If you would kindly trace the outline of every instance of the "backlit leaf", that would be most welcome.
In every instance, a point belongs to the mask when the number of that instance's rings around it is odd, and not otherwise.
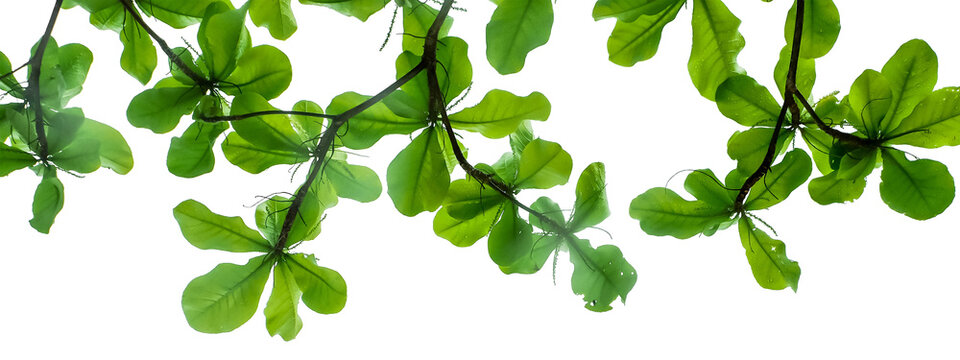
[[[955,194],[954,180],[947,168],[943,164],[933,160],[921,159],[911,161],[907,159],[902,151],[889,149],[882,150],[883,166],[881,173],[880,194],[882,199],[891,209],[917,220],[924,220],[932,218],[943,212],[953,201]]]
[[[636,271],[626,260],[619,249],[612,245],[603,245],[595,249],[592,248],[587,240],[577,240],[576,243],[581,251],[570,250],[570,259],[574,266],[571,282],[573,292],[583,296],[586,308],[592,311],[601,312],[611,310],[610,304],[618,298],[624,303],[628,294],[635,284],[637,277]]]
[[[414,216],[424,211],[434,211],[440,206],[446,194],[450,181],[449,173],[443,155],[443,151],[434,129],[431,127],[421,133],[390,162],[387,171],[387,181],[388,193],[399,212],[407,216]]]
[[[182,308],[188,324],[197,331],[208,333],[220,333],[232,331],[248,321],[255,314],[262,293],[274,261],[268,259],[268,255],[262,255],[250,259],[245,265],[226,263],[219,264],[209,272],[192,280],[184,290],[182,298]]]
[[[796,292],[801,271],[797,262],[789,259],[785,253],[785,246],[783,242],[772,238],[761,230],[756,228],[751,220],[742,216],[739,222],[739,231],[742,244],[746,251],[746,255],[754,276],[760,286],[767,289],[780,290],[789,287]]]
[[[216,214],[211,211],[204,205],[194,200],[187,200],[182,202],[173,209],[173,214],[185,239],[194,246],[201,249],[214,249],[233,252],[269,252],[273,246],[257,232],[246,225],[240,217],[228,217]]]
[[[554,18],[551,0],[502,0],[498,5],[486,27],[486,52],[488,61],[499,73],[504,75],[519,72],[523,67],[528,53],[534,49],[547,43],[549,39]]]
[[[519,188],[530,188],[547,189],[557,185],[565,184],[568,180],[572,169],[572,158],[559,144],[537,138],[530,142],[524,149],[520,158],[517,178],[515,185]]]
[[[314,255],[298,254],[287,255],[287,264],[300,289],[303,293],[302,300],[307,307],[320,314],[334,314],[342,310],[345,305],[347,297],[347,287],[345,281],[339,273],[329,268],[318,266]]]
[[[694,84],[702,96],[713,101],[718,86],[731,76],[746,73],[737,63],[737,56],[743,48],[745,43],[742,35],[737,31],[741,21],[730,12],[721,0],[694,0],[692,24],[693,28],[693,42],[691,54],[688,64],[688,70]]]

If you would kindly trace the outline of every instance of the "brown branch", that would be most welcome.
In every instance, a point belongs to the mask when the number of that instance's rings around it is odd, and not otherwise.
[[[236,115],[216,116],[207,117],[200,115],[199,120],[212,123],[219,122],[242,120],[247,118],[268,115],[287,115],[302,116],[332,119],[336,118],[337,115],[317,113],[314,112],[300,111],[268,110]]]
[[[153,29],[148,26],[137,10],[133,7],[132,0],[118,0],[132,17],[157,43],[166,56],[187,76],[203,88],[211,88],[212,82],[194,71],[181,59]]]
[[[51,15],[44,33],[41,38],[35,52],[28,62],[31,68],[28,78],[28,86],[27,101],[34,112],[34,119],[37,138],[37,154],[41,162],[46,163],[49,157],[48,150],[48,145],[45,132],[43,116],[43,108],[41,103],[40,84],[40,78],[43,59],[43,55],[51,37],[52,31],[56,22],[63,0],[57,0],[52,11]]]
[[[326,154],[332,150],[334,141],[337,135],[339,128],[352,118],[385,98],[404,84],[410,81],[422,71],[428,68],[428,56],[424,55],[415,67],[374,96],[346,111],[333,117],[330,124],[321,136],[320,140],[313,153],[314,159],[310,166],[310,170],[305,181],[293,196],[282,225],[274,251],[281,251],[285,249],[290,231],[297,217],[311,185],[318,177],[326,159]],[[428,31],[423,53],[428,54],[428,49],[433,49],[434,57],[437,44],[437,35],[453,4],[454,0],[445,0],[436,18]]]

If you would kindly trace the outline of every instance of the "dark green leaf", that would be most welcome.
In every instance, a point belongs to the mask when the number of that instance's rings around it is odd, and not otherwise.
[[[100,166],[100,159],[99,142],[94,139],[85,138],[83,139],[77,139],[58,152],[50,155],[50,160],[60,168],[66,171],[72,171],[85,174],[96,171]]]
[[[16,170],[30,166],[32,166],[38,162],[31,154],[16,148],[5,145],[0,140],[0,176],[5,176]]]
[[[410,217],[425,211],[434,211],[439,207],[445,196],[450,183],[450,179],[446,163],[443,157],[443,150],[435,132],[435,128],[431,127],[422,132],[407,147],[403,149],[389,165],[387,171],[387,181],[388,193],[400,213]]]
[[[207,123],[196,121],[191,124],[180,137],[172,138],[168,151],[166,164],[169,172],[179,177],[190,178],[211,172],[214,166],[214,156],[212,148],[218,136],[230,127],[225,123]]]
[[[175,28],[183,28],[201,21],[208,6],[212,3],[217,2],[230,4],[221,0],[193,0],[189,1],[175,0],[138,0],[137,2],[144,13],[154,17]]]
[[[77,140],[86,139],[94,139],[99,142],[99,161],[101,165],[114,171],[119,174],[126,174],[132,169],[134,162],[131,151],[129,146],[121,134],[116,130],[109,126],[91,119],[85,119],[78,131],[76,137]]]
[[[597,225],[610,215],[606,194],[605,171],[603,163],[595,162],[587,166],[580,176],[576,188],[576,199],[573,212],[569,222],[569,226],[572,231],[576,232],[589,227]]]
[[[578,247],[579,251],[570,250],[570,259],[574,266],[571,283],[573,292],[582,296],[586,303],[585,307],[592,311],[601,312],[611,310],[610,304],[619,297],[624,304],[628,294],[635,284],[637,278],[636,271],[624,258],[618,247],[611,245],[602,245],[596,249],[592,248],[587,240],[577,240],[573,246]]]
[[[500,219],[493,227],[488,238],[488,250],[490,257],[496,265],[505,266],[509,266],[530,253],[533,247],[532,230],[531,225],[519,217],[517,205],[512,204],[506,204],[503,209]]]
[[[551,0],[502,0],[498,5],[486,27],[486,52],[488,61],[499,73],[504,75],[519,72],[523,67],[528,53],[534,49],[547,43],[549,39],[554,18]]]
[[[33,228],[42,233],[48,234],[55,218],[62,208],[64,203],[64,191],[62,183],[58,179],[56,173],[56,169],[52,167],[44,167],[42,170],[42,179],[35,192],[32,207],[33,217],[29,222]]]
[[[220,333],[232,331],[250,319],[256,311],[273,262],[267,255],[261,255],[250,259],[244,266],[223,262],[209,272],[192,280],[184,290],[182,298],[182,308],[188,324],[197,331],[208,333]]]
[[[933,160],[921,159],[911,161],[907,159],[902,151],[887,149],[882,151],[883,167],[881,173],[880,194],[882,199],[891,209],[917,220],[924,220],[932,218],[943,212],[953,201],[955,194],[954,180],[947,168],[943,164]]]
[[[485,186],[471,178],[455,180],[451,183],[443,203],[448,215],[456,219],[468,220],[481,215],[486,212],[492,209],[497,209],[505,200],[501,194],[489,186]]]
[[[194,200],[185,200],[173,209],[173,214],[185,239],[194,246],[201,249],[214,249],[233,252],[269,252],[273,246],[256,231],[249,228],[240,217],[228,217],[216,214],[211,211],[204,205]]]
[[[862,179],[869,175],[874,169],[878,159],[878,148],[857,148],[842,155],[837,172],[837,178],[846,180],[857,179]]]
[[[559,246],[562,244],[562,238],[556,235],[540,234],[533,234],[533,246],[529,254],[521,257],[515,262],[508,266],[500,266],[501,271],[506,274],[512,274],[516,273],[523,274],[532,274],[538,272],[544,265],[551,254],[556,254]]]
[[[736,193],[738,189],[727,189],[711,170],[706,169],[695,170],[687,176],[684,182],[684,189],[696,198],[712,207],[721,208],[731,208],[734,202],[730,195]]]
[[[811,199],[822,205],[837,203],[851,202],[859,198],[862,194],[866,185],[866,181],[864,177],[849,179],[841,179],[837,176],[837,172],[832,172],[824,176],[810,180],[808,189]]]
[[[203,94],[202,90],[197,87],[161,87],[146,90],[135,96],[131,101],[127,109],[126,114],[129,122],[136,127],[149,129],[156,133],[165,133],[174,129],[182,116],[189,114],[193,111]]]
[[[250,35],[244,25],[247,9],[247,4],[238,9],[232,10],[222,3],[218,2],[216,6],[207,7],[204,17],[197,34],[198,40],[203,56],[203,61],[212,77],[219,80],[225,79],[232,73],[243,53],[251,47]]]
[[[422,2],[415,0],[399,0],[403,7],[401,10],[403,15],[403,30],[406,35],[402,40],[402,47],[404,51],[408,51],[418,56],[422,55],[423,51],[424,43],[428,30],[435,20],[439,11],[431,6],[431,4]],[[453,19],[448,16],[444,21],[439,31],[438,38],[442,38],[446,37],[453,23]]]
[[[558,204],[548,197],[543,196],[537,199],[531,206],[532,209],[542,214],[557,224],[563,226],[566,222],[563,213]],[[559,232],[560,230],[541,221],[540,218],[531,213],[529,217],[531,225],[548,232]]]

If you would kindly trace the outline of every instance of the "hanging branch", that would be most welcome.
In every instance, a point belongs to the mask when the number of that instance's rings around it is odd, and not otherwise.
[[[435,53],[439,31],[453,4],[454,0],[445,0],[437,16],[428,31],[424,46],[424,54],[418,64],[405,74],[374,96],[346,111],[332,117],[329,125],[322,135],[313,153],[314,158],[310,166],[310,170],[305,181],[295,193],[283,222],[275,248],[278,251],[284,249],[291,229],[294,223],[311,184],[315,181],[323,167],[326,154],[332,150],[334,141],[337,135],[339,128],[352,118],[382,100],[418,75],[424,70],[432,67],[427,54],[433,54],[435,64]]]
[[[37,146],[37,154],[41,162],[46,163],[49,156],[48,151],[48,145],[44,126],[43,115],[43,108],[41,103],[40,84],[40,77],[44,53],[51,37],[52,31],[56,22],[63,0],[57,0],[55,4],[45,31],[40,40],[36,50],[28,63],[31,68],[28,78],[27,101],[34,112],[34,119],[38,145]]]

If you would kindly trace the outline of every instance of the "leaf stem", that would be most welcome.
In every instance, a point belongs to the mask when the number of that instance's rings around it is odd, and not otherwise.
[[[319,113],[302,111],[267,110],[269,111],[259,111],[250,113],[234,115],[203,117],[198,118],[202,121],[211,123],[220,122],[241,120],[252,117],[270,115],[289,115],[313,117],[322,118],[333,119],[337,117],[337,115]]]
[[[178,56],[173,51],[168,45],[153,29],[149,27],[139,13],[133,6],[131,0],[119,0],[125,9],[140,26],[148,33],[150,37],[154,39],[171,62],[175,65],[186,75],[197,84],[206,89],[211,88],[214,83],[194,71]]]
[[[56,0],[54,7],[44,33],[41,38],[33,55],[28,62],[31,68],[28,77],[28,86],[27,101],[34,112],[34,120],[38,143],[37,148],[37,154],[41,162],[46,164],[49,156],[48,151],[48,145],[44,127],[43,112],[43,108],[41,103],[40,82],[41,71],[44,53],[51,37],[52,32],[61,8],[63,0]]]

